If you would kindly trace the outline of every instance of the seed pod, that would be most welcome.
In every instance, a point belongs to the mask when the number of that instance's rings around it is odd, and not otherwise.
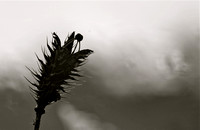
[[[75,32],[73,32],[64,43],[64,45],[61,45],[61,42],[58,36],[54,33],[52,34],[53,36],[52,47],[50,47],[48,43],[47,46],[48,49],[50,54],[48,54],[44,51],[43,50],[44,59],[46,60],[42,61],[36,54],[36,56],[40,64],[39,70],[41,71],[37,72],[28,68],[31,73],[32,73],[36,80],[36,83],[32,83],[27,79],[33,86],[34,87],[30,89],[34,92],[35,97],[33,98],[36,100],[37,106],[35,109],[36,114],[35,129],[35,130],[39,130],[40,121],[42,114],[44,114],[46,106],[61,99],[61,94],[64,92],[68,93],[67,89],[69,89],[68,80],[75,81],[77,81],[75,77],[79,77],[79,75],[76,71],[77,67],[78,67],[84,64],[81,63],[85,61],[85,60],[93,51],[88,49],[80,50],[80,44],[79,47],[79,51],[71,53],[71,51],[76,49],[76,46],[73,46],[74,39],[75,41],[76,39],[78,44],[79,42],[83,40],[83,36],[79,33],[74,37]]]
[[[83,36],[79,33],[75,36],[75,39],[79,42],[83,40]]]

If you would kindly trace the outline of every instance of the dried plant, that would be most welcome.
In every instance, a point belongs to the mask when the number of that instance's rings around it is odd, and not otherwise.
[[[52,34],[53,38],[52,42],[52,46],[51,48],[47,41],[47,47],[49,51],[49,55],[45,50],[42,50],[44,57],[45,61],[43,61],[36,55],[37,58],[40,64],[39,66],[39,70],[38,71],[32,70],[27,67],[33,76],[35,78],[36,82],[32,82],[26,78],[30,83],[30,84],[35,87],[30,87],[32,91],[34,94],[34,98],[37,104],[37,105],[34,110],[35,110],[36,114],[36,119],[34,123],[34,130],[39,130],[41,117],[45,112],[45,107],[51,103],[55,102],[61,99],[61,94],[66,93],[68,93],[70,89],[70,85],[69,80],[73,80],[72,81],[76,80],[75,77],[79,77],[80,75],[78,73],[77,67],[81,66],[84,62],[85,60],[93,51],[88,49],[80,50],[80,43],[84,37],[80,34],[76,34],[76,36],[74,31],[69,37],[68,35],[68,39],[64,41],[64,45],[61,45],[61,42],[58,36],[54,33]],[[79,46],[78,50],[77,46]]]

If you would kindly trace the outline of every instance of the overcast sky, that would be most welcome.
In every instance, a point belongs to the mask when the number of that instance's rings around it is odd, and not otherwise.
[[[24,80],[24,76],[31,77],[25,66],[36,68],[37,64],[35,54],[41,55],[41,46],[45,47],[47,38],[50,42],[52,32],[56,32],[63,41],[73,31],[80,33],[84,36],[82,43],[82,47],[92,49],[95,53],[89,57],[87,63],[83,68],[83,73],[87,77],[82,80],[83,87],[78,87],[72,91],[72,95],[59,104],[50,106],[42,120],[42,129],[83,130],[153,130],[157,129],[162,130],[181,130],[196,129],[198,126],[198,120],[199,67],[199,2],[191,1],[166,1],[162,2],[132,1],[121,2],[117,1],[103,2],[80,1],[72,2],[0,2],[0,14],[1,18],[0,25],[0,43],[1,47],[0,56],[0,88],[2,107],[0,107],[2,117],[0,117],[0,130],[32,129],[32,119],[34,119],[34,113],[33,108],[35,104],[28,93],[28,83]],[[18,118],[22,118],[21,122]]]

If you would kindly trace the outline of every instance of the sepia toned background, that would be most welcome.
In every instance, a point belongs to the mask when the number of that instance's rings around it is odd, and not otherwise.
[[[89,57],[86,64],[81,69],[81,73],[86,77],[80,78],[79,84],[72,91],[70,95],[64,95],[63,100],[48,106],[46,110],[46,114],[42,117],[41,130],[199,130],[199,2],[195,1],[133,1],[111,1],[107,2],[77,1],[72,2],[68,1],[64,2],[0,2],[0,47],[1,45],[0,57],[0,130],[32,130],[35,116],[34,107],[36,104],[30,94],[29,85],[24,77],[32,78],[25,66],[37,69],[37,63],[35,53],[42,57],[41,48],[46,46],[47,39],[51,42],[51,33],[56,32],[63,42],[68,35],[74,31],[83,35],[82,48],[89,48],[96,52]]]

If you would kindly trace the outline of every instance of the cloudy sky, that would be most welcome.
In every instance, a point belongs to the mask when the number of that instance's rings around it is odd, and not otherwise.
[[[169,1],[112,1],[106,2],[78,1],[72,2],[68,1],[64,2],[0,2],[0,14],[1,18],[0,25],[0,43],[1,47],[0,56],[0,122],[0,130],[32,130],[35,114],[33,110],[35,103],[30,95],[28,85],[23,76],[30,77],[30,73],[26,70],[25,66],[38,68],[34,52],[41,56],[41,47],[45,47],[47,38],[50,42],[52,32],[56,32],[63,41],[73,30],[85,36],[82,42],[82,48],[89,48],[96,52],[89,57],[86,65],[82,67],[82,74],[86,77],[79,80],[82,86],[78,86],[72,91],[70,96],[66,96],[63,100],[47,107],[46,114],[42,117],[41,130],[151,130],[198,130],[199,105],[199,99],[198,95],[199,91],[199,1]]]

